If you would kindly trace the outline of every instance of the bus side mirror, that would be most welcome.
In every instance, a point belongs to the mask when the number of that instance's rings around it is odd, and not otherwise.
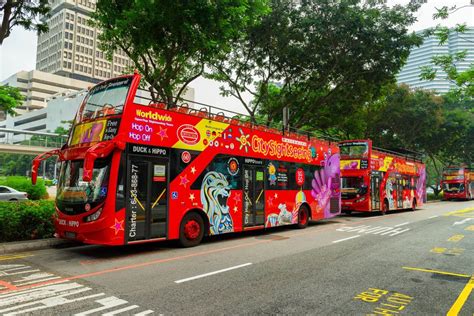
[[[63,159],[63,155],[62,154],[58,149],[55,149],[48,152],[39,155],[34,158],[32,162],[31,176],[32,184],[35,185],[37,181],[37,177],[39,166],[41,162],[42,161],[49,158],[50,157],[56,155],[60,158],[58,159]]]
[[[83,170],[83,181],[86,182],[92,182],[94,164],[97,157],[97,153],[88,151],[85,156]]]
[[[41,160],[35,158],[32,163],[31,176],[31,180],[33,185],[36,185],[37,179],[37,174],[38,170]]]

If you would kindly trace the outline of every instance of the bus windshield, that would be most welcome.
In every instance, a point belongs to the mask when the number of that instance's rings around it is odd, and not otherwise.
[[[97,119],[98,118],[114,115],[118,115],[122,113],[123,109],[132,79],[132,77],[125,78],[121,78],[117,80],[108,81],[98,85],[91,89],[84,102],[81,115],[79,117],[79,122]]]
[[[56,203],[59,210],[65,214],[72,215],[83,213],[103,202],[107,193],[110,159],[99,159],[95,161],[92,182],[86,182],[82,181],[83,171],[83,160],[73,161],[64,161],[61,167]]]
[[[443,190],[446,192],[463,192],[464,190],[464,184],[460,183],[445,183],[444,186]]]
[[[347,192],[352,192],[359,193],[359,194],[366,190],[367,186],[364,184],[363,177],[341,177],[341,190]]]
[[[367,158],[368,156],[368,144],[364,142],[353,142],[351,143],[343,143],[339,144],[341,157],[358,158]]]

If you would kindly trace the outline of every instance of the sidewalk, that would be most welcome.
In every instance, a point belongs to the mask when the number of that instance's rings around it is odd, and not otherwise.
[[[72,241],[53,238],[49,238],[47,239],[43,239],[23,241],[14,242],[10,242],[0,243],[0,255],[16,252],[20,252],[31,251],[50,248],[63,248],[76,246],[82,244]]]

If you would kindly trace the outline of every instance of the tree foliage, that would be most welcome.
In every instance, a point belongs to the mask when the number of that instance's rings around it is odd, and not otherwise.
[[[454,86],[449,93],[450,97],[458,99],[460,101],[471,101],[471,109],[474,109],[474,63],[471,63],[467,70],[461,71],[458,69],[460,64],[467,62],[468,50],[460,50],[452,53],[433,56],[431,65],[422,67],[421,79],[428,80],[433,80],[441,76],[445,76]],[[423,36],[428,37],[433,36],[438,39],[440,45],[445,45],[451,35],[456,35],[459,41],[463,41],[468,45],[474,42],[462,35],[468,30],[467,24],[459,24],[452,28],[448,28],[439,24],[435,27],[427,30]],[[462,9],[468,6],[457,7],[455,6],[452,7],[444,6],[438,9],[432,18],[437,19],[447,19],[451,13]]]
[[[18,106],[22,104],[24,97],[20,93],[19,89],[17,88],[4,85],[5,86],[0,86],[0,111],[13,116],[17,114],[14,109]]]
[[[431,91],[421,90],[414,90],[405,85],[391,85],[384,88],[384,96],[372,102],[368,102],[346,117],[341,117],[342,122],[337,130],[339,137],[345,139],[364,139],[371,138],[375,146],[396,150],[410,150],[422,154],[428,167],[428,183],[433,189],[436,196],[439,192],[438,186],[444,166],[464,163],[473,164],[474,145],[472,141],[474,137],[474,113],[469,110],[470,103],[466,101],[460,101],[450,95],[440,96]]]
[[[112,53],[119,48],[123,50],[132,61],[149,85],[152,98],[172,104],[179,100],[189,83],[203,74],[205,65],[225,52],[230,50],[231,41],[243,35],[243,31],[257,20],[259,16],[267,11],[266,0],[241,0],[229,1],[225,0],[171,1],[159,0],[153,1],[137,0],[102,0],[97,3],[97,10],[94,16],[94,24],[103,31],[100,36],[101,46],[111,57]]]
[[[414,20],[413,13],[417,6],[396,6],[391,8],[376,1],[341,0],[307,0],[296,6],[295,1],[283,0],[272,0],[271,4],[272,12],[247,31],[248,35],[236,43],[229,57],[213,64],[210,77],[225,83],[222,90],[225,95],[233,95],[242,102],[251,116],[255,115],[257,110],[271,120],[281,120],[282,107],[289,106],[292,113],[291,124],[295,127],[309,126],[323,130],[333,127],[334,116],[351,112],[358,106],[371,99],[380,96],[383,85],[394,81],[394,77],[407,57],[412,46],[421,43],[420,38],[414,34],[409,34],[407,28]],[[254,95],[251,104],[246,104],[242,97],[242,91]]]
[[[48,27],[47,23],[39,20],[40,17],[48,14],[50,10],[48,0],[0,0],[0,46],[3,42],[10,34],[14,26],[20,26],[27,30],[37,30],[38,33],[42,33],[48,31]]]

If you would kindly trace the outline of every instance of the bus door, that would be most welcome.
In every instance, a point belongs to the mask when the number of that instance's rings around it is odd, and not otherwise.
[[[264,182],[264,172],[263,161],[251,159],[255,164],[262,161],[262,165],[252,165],[244,164],[243,171],[243,226],[246,227],[260,225],[264,225],[264,207],[265,203]]]
[[[375,171],[373,171],[370,176],[370,186],[371,206],[371,210],[379,210],[380,208],[380,184],[382,180],[382,176],[381,172]]]
[[[396,189],[397,203],[397,207],[398,209],[402,209],[403,207],[403,180],[401,176],[400,175],[396,175]]]
[[[169,160],[166,158],[162,158],[128,155],[127,169],[126,218],[127,222],[126,239],[129,242],[164,237],[166,237],[168,196],[167,192],[168,186]]]

